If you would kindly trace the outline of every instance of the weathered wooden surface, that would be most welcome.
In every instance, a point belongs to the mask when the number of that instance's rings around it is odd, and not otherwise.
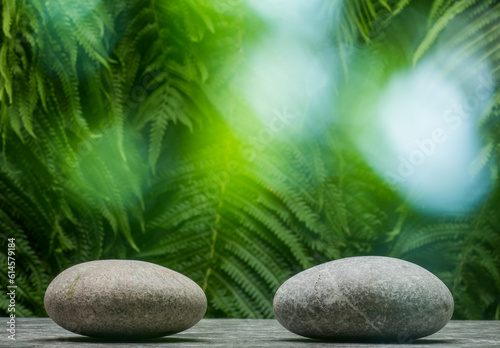
[[[406,347],[434,347],[438,348],[459,347],[500,347],[500,321],[452,321],[443,329],[437,333],[427,337],[410,342],[401,342],[401,344],[375,344],[324,342],[303,338],[287,331],[275,320],[215,319],[204,319],[191,329],[175,335],[147,341],[129,342],[111,342],[77,335],[60,328],[49,318],[21,318],[16,320],[16,341],[7,339],[7,318],[1,318],[0,323],[4,323],[0,340],[0,347],[20,347],[24,348],[33,347],[84,347],[88,348],[113,347],[164,347],[169,346],[174,347],[264,347],[268,348],[287,347],[312,347],[316,348],[327,347],[393,347],[397,346]]]

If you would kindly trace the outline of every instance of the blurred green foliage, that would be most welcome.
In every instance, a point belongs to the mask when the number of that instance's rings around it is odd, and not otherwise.
[[[124,258],[151,261],[179,271],[196,281],[206,292],[209,302],[208,317],[272,318],[272,297],[280,284],[295,273],[324,261],[357,255],[387,255],[413,261],[438,275],[452,291],[456,302],[454,319],[500,319],[500,218],[497,162],[500,156],[500,95],[495,88],[495,99],[480,123],[486,144],[476,163],[490,174],[496,184],[488,197],[473,212],[431,217],[418,212],[372,171],[352,142],[348,123],[342,127],[332,126],[333,110],[321,118],[312,118],[307,107],[291,110],[276,104],[275,124],[288,130],[277,135],[265,129],[233,82],[241,75],[254,44],[266,36],[267,26],[242,0],[136,1],[3,0],[1,4],[0,63],[0,238],[0,276],[2,289],[7,285],[7,238],[16,238],[17,316],[44,316],[43,295],[52,278],[71,265],[95,259]],[[352,69],[360,63],[380,68],[380,79],[401,65],[411,66],[424,57],[446,27],[467,16],[469,24],[460,28],[449,44],[463,48],[463,56],[479,47],[486,51],[497,81],[500,73],[499,31],[500,9],[498,1],[391,1],[357,0],[344,1],[340,11],[324,0],[317,16],[327,20],[331,43],[338,45],[343,68],[336,94],[357,91]],[[412,33],[399,30],[402,17],[417,10],[425,16],[427,25]],[[356,59],[344,47],[359,47],[376,53]],[[404,35],[412,37],[404,54],[397,53]],[[6,312],[9,300],[0,297],[0,307]],[[394,60],[374,59],[378,52]]]

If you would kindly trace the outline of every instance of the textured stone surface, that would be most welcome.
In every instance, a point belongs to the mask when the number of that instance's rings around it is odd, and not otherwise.
[[[185,330],[197,323],[205,315],[207,304],[205,294],[195,282],[181,274],[161,266],[147,262],[126,260],[102,260],[88,262],[76,265],[64,271],[53,280],[46,291],[44,302],[47,313],[60,326],[70,331],[87,336],[123,339],[133,338],[160,337]]]
[[[368,256],[341,259],[319,265],[299,273],[284,283],[278,290],[274,299],[274,312],[279,322],[286,328],[299,335],[316,338],[330,338],[360,341],[398,341],[427,336],[443,328],[450,319],[453,312],[453,299],[449,290],[436,276],[419,266],[402,260],[387,257]]]
[[[16,341],[7,340],[6,334],[0,338],[0,347],[39,348],[89,348],[119,347],[124,348],[146,348],[167,347],[184,348],[189,347],[254,348],[258,347],[273,348],[330,348],[334,347],[353,348],[422,348],[426,347],[453,348],[461,347],[482,348],[500,347],[500,321],[452,321],[444,328],[431,336],[414,340],[408,339],[400,341],[399,344],[336,343],[319,341],[298,336],[285,329],[275,320],[235,319],[203,319],[192,328],[172,336],[158,338],[142,341],[136,340],[129,342],[111,342],[101,339],[76,335],[61,328],[48,318],[22,318],[17,320],[16,327]],[[8,321],[8,318],[0,318],[0,323]]]

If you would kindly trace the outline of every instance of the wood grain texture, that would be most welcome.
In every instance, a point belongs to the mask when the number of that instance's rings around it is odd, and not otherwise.
[[[49,318],[21,318],[16,320],[16,341],[7,339],[8,332],[3,329],[0,339],[0,347],[20,347],[24,348],[39,347],[49,348],[54,347],[90,347],[94,348],[111,347],[166,347],[171,342],[176,348],[189,347],[264,347],[268,348],[309,347],[319,348],[328,347],[380,347],[437,347],[441,348],[462,347],[500,347],[500,321],[452,321],[440,331],[428,337],[398,344],[375,344],[322,342],[297,336],[283,328],[275,319],[204,319],[189,330],[170,336],[146,341],[124,342],[113,342],[77,335],[65,330],[58,326]],[[3,328],[7,327],[7,318],[0,318]]]

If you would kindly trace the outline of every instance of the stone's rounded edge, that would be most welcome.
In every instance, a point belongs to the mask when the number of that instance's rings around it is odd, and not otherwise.
[[[378,342],[391,342],[425,337],[441,330],[449,321],[453,313],[454,305],[453,297],[447,286],[437,277],[423,267],[404,260],[382,256],[359,256],[330,261],[307,269],[290,278],[281,285],[276,292],[273,301],[273,311],[278,322],[286,329],[301,336],[318,339],[335,340],[353,340],[363,342],[369,341]],[[429,314],[422,314],[430,317],[435,313],[439,318],[433,322],[432,327],[425,327],[421,328],[414,324],[408,329],[391,332],[385,329],[380,332],[364,335],[360,332],[351,332],[339,330],[333,334],[334,330],[323,334],[312,328],[317,324],[328,324],[329,328],[333,327],[344,318],[338,318],[338,308],[324,303],[321,297],[321,275],[324,270],[327,277],[333,274],[340,275],[343,268],[348,268],[357,263],[365,264],[372,262],[376,265],[382,263],[386,267],[398,269],[403,268],[407,273],[395,276],[399,282],[404,277],[415,276],[418,280],[412,279],[408,281],[411,290],[399,287],[399,295],[411,295],[411,291],[417,291],[416,295],[433,297],[439,309],[428,307]],[[361,302],[361,306],[356,301],[352,301],[352,294],[348,292],[342,293],[346,288],[335,283],[333,289],[337,291],[342,290],[337,298],[345,300],[355,307],[348,309],[352,312],[359,311],[360,316],[369,321],[381,318],[369,318],[363,309],[372,306],[370,302]],[[416,287],[417,281],[430,282],[431,291],[422,291],[422,287]],[[404,308],[412,307],[397,299],[396,303]],[[314,312],[318,317],[313,320],[309,315]],[[299,285],[300,289],[294,292],[290,289]],[[387,270],[381,270],[382,274],[388,276]],[[354,283],[358,281],[362,283],[363,279],[358,278]],[[381,272],[375,268],[374,273]]]
[[[56,324],[69,331],[86,336],[110,339],[147,339],[171,335],[188,329],[197,324],[205,315],[208,303],[205,293],[196,282],[178,272],[150,262],[135,260],[120,260],[112,259],[85,262],[68,268],[56,276],[49,285],[44,295],[44,304],[47,314]],[[134,313],[127,312],[127,306],[136,308]],[[151,282],[143,281],[151,276]],[[141,313],[141,305],[146,307]],[[103,281],[104,285],[95,279]],[[120,327],[124,323],[128,325]],[[100,275],[100,279],[95,278]]]
[[[403,337],[406,339],[416,339],[426,337],[435,333],[439,331],[445,327],[449,322],[454,312],[454,299],[452,294],[450,290],[443,281],[434,274],[428,270],[421,266],[405,260],[395,259],[397,258],[391,258],[391,259],[402,262],[408,264],[412,267],[419,270],[428,277],[435,289],[439,291],[441,296],[438,298],[436,295],[435,301],[440,302],[435,305],[444,307],[444,312],[441,316],[441,320],[440,323],[436,323],[433,328],[424,333],[416,334],[411,334],[403,333]],[[398,335],[397,340],[401,340],[401,335]]]
[[[281,325],[287,329],[288,329],[288,323],[283,319],[287,317],[284,315],[283,302],[281,299],[282,293],[283,295],[284,290],[283,286],[285,285],[286,281],[278,288],[278,289],[275,294],[273,300],[273,312],[276,319],[280,324]]]

